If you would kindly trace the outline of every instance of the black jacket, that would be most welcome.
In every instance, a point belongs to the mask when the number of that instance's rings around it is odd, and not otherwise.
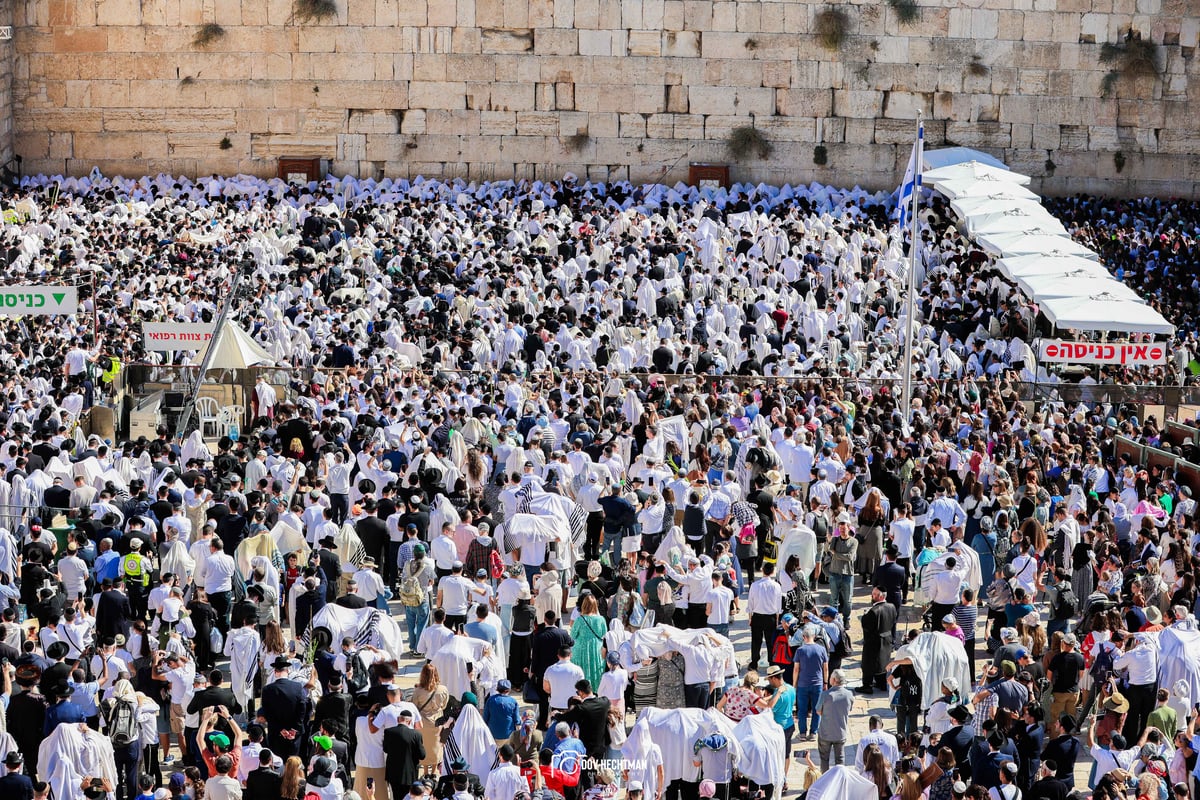
[[[873,586],[880,588],[885,594],[885,598],[887,602],[898,608],[902,605],[906,586],[906,572],[904,567],[894,562],[888,562],[877,567],[873,576]]]
[[[403,787],[409,787],[419,776],[420,763],[426,756],[422,735],[418,732],[400,723],[384,730],[383,741],[383,750],[386,757],[385,770],[388,783],[393,787],[393,792]]]
[[[196,693],[187,707],[187,713],[192,714],[197,713],[205,708],[225,705],[232,715],[241,713],[242,708],[232,690],[224,686],[216,687],[210,686]]]
[[[123,593],[111,589],[101,593],[96,606],[96,631],[98,640],[110,637],[114,637],[118,634],[128,636],[130,620],[133,616],[127,596]]]
[[[279,797],[282,779],[281,775],[266,767],[261,767],[251,771],[247,775],[245,796],[254,798],[263,797]]]
[[[611,705],[609,699],[594,695],[556,716],[559,721],[578,724],[579,738],[586,749],[589,756],[595,759],[604,759],[607,750],[608,714]]]
[[[566,631],[556,626],[552,627],[545,626],[531,635],[531,645],[530,673],[537,678],[537,682],[540,687],[540,682],[547,668],[558,661],[558,651],[561,647],[574,645],[573,637]]]
[[[382,520],[375,516],[367,516],[355,523],[355,530],[361,541],[367,556],[373,559],[381,566],[385,563],[388,542],[390,538],[386,523]]]

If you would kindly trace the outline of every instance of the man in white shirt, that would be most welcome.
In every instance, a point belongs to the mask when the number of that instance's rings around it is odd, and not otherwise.
[[[232,591],[232,580],[236,571],[235,561],[229,555],[225,554],[222,540],[214,536],[209,541],[210,553],[204,568],[203,581],[208,599],[217,616],[217,624],[223,636],[228,633]]]
[[[332,513],[332,521],[339,526],[344,522],[349,511],[349,497],[351,485],[351,473],[354,465],[345,462],[345,452],[339,451],[332,454],[331,460],[328,456],[322,463],[326,471],[326,487],[330,496],[330,509]]]
[[[770,650],[782,610],[783,589],[774,576],[775,564],[768,561],[762,565],[762,577],[752,584],[749,591],[747,606],[751,631],[751,649],[749,669],[757,669],[760,649],[765,642],[770,658]]]
[[[513,748],[508,744],[504,744],[498,751],[499,764],[488,775],[485,787],[485,800],[514,800],[518,794],[529,794],[529,784],[522,775],[520,769],[513,763],[515,756]]]
[[[72,601],[82,597],[85,591],[88,574],[87,564],[78,555],[78,545],[72,540],[67,546],[67,554],[58,562],[58,572],[68,599]]]
[[[714,571],[711,577],[712,586],[707,596],[706,605],[707,625],[716,632],[724,636],[728,635],[731,613],[737,613],[737,602],[732,590],[724,585],[722,572]]]
[[[945,560],[945,570],[933,575],[928,575],[923,578],[922,586],[932,605],[930,613],[932,619],[936,621],[951,613],[954,607],[959,601],[962,583],[961,577],[954,571],[958,560],[952,555]]]
[[[438,582],[437,606],[446,612],[446,627],[452,631],[456,630],[458,625],[466,623],[469,609],[473,597],[486,597],[485,593],[471,581],[463,576],[463,563],[455,560],[451,565],[451,573]]]
[[[387,595],[382,576],[378,573],[374,559],[367,557],[362,562],[359,569],[354,573],[353,578],[356,584],[355,594],[362,598],[371,606],[380,607],[382,601],[382,609],[386,610]]]
[[[899,760],[900,756],[897,739],[894,735],[884,730],[882,718],[873,714],[868,721],[869,731],[860,738],[856,749],[855,762],[855,769],[861,773],[864,767],[863,754],[869,744],[874,744],[879,747],[887,763],[892,764]]]
[[[545,670],[543,682],[543,690],[549,698],[549,705],[552,716],[554,712],[566,710],[570,699],[575,696],[576,691],[575,684],[586,677],[583,671],[578,665],[571,662],[572,648],[565,646],[560,648],[558,652],[559,660]]]
[[[726,646],[722,640],[712,633],[706,634],[692,643],[684,642],[668,630],[666,637],[671,644],[683,657],[685,662],[684,679],[684,691],[686,707],[691,708],[707,709],[710,704],[713,691],[723,683],[725,659],[723,650]]]
[[[436,575],[440,579],[451,574],[453,564],[459,560],[457,545],[453,537],[453,524],[448,522],[443,524],[438,536],[430,543],[430,554],[434,562]]]
[[[416,649],[418,653],[430,656],[437,652],[455,637],[455,633],[445,625],[446,615],[445,610],[437,607],[432,614],[432,623],[423,630],[418,640]]]
[[[666,564],[666,572],[670,578],[683,586],[686,605],[686,628],[699,628],[704,627],[707,597],[711,587],[711,568],[702,566],[700,560],[694,556],[690,556],[685,559],[686,573],[680,573],[670,564]]]
[[[1113,665],[1114,671],[1128,671],[1128,686],[1122,691],[1129,703],[1129,709],[1122,732],[1128,741],[1136,741],[1145,729],[1148,721],[1148,716],[1155,709],[1159,661],[1157,649],[1138,635],[1133,635],[1133,642],[1126,651],[1116,658]]]

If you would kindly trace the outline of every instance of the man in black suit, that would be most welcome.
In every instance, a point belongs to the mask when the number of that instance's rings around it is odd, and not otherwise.
[[[214,669],[208,673],[209,686],[194,695],[187,708],[187,714],[196,714],[209,707],[225,706],[233,715],[242,713],[242,707],[233,692],[229,689],[222,686],[223,680],[223,674],[220,670]],[[173,667],[179,665],[173,662],[169,662]]]
[[[351,609],[357,609],[366,608],[368,604],[364,598],[355,593],[357,586],[357,582],[352,578],[348,578],[346,585],[346,593],[336,599],[334,603],[339,606]]]
[[[325,590],[326,603],[334,602],[337,596],[336,592],[338,581],[341,575],[341,560],[335,551],[336,547],[335,539],[331,536],[326,536],[319,541],[320,548],[316,554]]]
[[[274,770],[272,765],[273,754],[269,749],[263,748],[259,753],[260,767],[247,772],[245,797],[279,797],[282,778],[280,774]]]
[[[21,753],[11,750],[4,759],[5,773],[0,779],[0,796],[8,800],[33,800],[34,795],[32,779],[21,772],[23,761]]]
[[[552,610],[545,612],[544,622],[531,637],[531,655],[528,673],[539,693],[538,729],[546,729],[549,713],[549,699],[542,689],[546,669],[558,661],[558,654],[561,647],[574,647],[573,637],[566,631],[556,626],[557,616]]]
[[[128,637],[130,621],[134,616],[127,596],[124,592],[124,579],[119,574],[112,586],[101,592],[96,605],[96,636],[101,639],[115,636],[119,634]]]
[[[367,556],[373,559],[379,564],[386,564],[387,546],[390,539],[385,521],[376,516],[377,506],[373,498],[368,497],[363,503],[362,508],[366,515],[355,524],[355,530],[361,541]]]
[[[387,780],[392,790],[392,796],[398,798],[403,797],[420,775],[420,763],[426,756],[422,735],[411,727],[413,720],[411,711],[405,710],[400,713],[400,723],[385,729],[383,735],[383,747]]]
[[[66,511],[70,508],[70,501],[71,491],[63,485],[63,480],[61,476],[55,476],[53,479],[53,485],[45,490],[43,494],[43,503],[47,508]]]
[[[898,614],[901,607],[907,600],[906,572],[903,566],[897,563],[898,549],[894,544],[889,544],[885,551],[885,562],[876,569],[873,578],[872,585],[882,588],[886,601],[894,606]]]
[[[607,749],[606,738],[608,734],[608,715],[611,704],[608,698],[595,696],[589,679],[582,679],[575,684],[576,692],[581,701],[556,716],[557,721],[578,725],[578,737],[586,749],[589,757],[600,760],[605,758]]]
[[[454,784],[456,780],[465,782],[467,792],[477,798],[482,797],[484,793],[484,788],[478,776],[469,771],[469,763],[461,755],[451,762],[451,773],[440,777],[432,795],[438,800],[449,800],[456,792]]]
[[[964,781],[970,781],[970,769],[969,754],[975,740],[975,732],[973,726],[969,724],[971,713],[967,707],[962,705],[958,705],[951,708],[948,713],[956,725],[943,735],[940,741],[940,747],[949,747],[954,754],[958,768],[963,775]]]
[[[310,715],[311,705],[307,694],[301,685],[287,677],[292,663],[281,655],[272,664],[275,680],[262,689],[259,716],[265,721],[269,732],[268,744],[273,753],[285,759],[293,755],[298,755],[305,738],[305,725]]]
[[[863,694],[870,694],[877,690],[886,691],[886,668],[890,658],[897,615],[895,607],[884,599],[884,591],[876,585],[872,590],[872,606],[863,614],[861,621],[863,632],[862,661],[862,685],[858,691]]]

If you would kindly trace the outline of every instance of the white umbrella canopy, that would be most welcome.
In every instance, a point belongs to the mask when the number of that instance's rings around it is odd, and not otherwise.
[[[1011,280],[1024,276],[1054,275],[1090,273],[1096,279],[1110,278],[1112,273],[1095,261],[1077,256],[1049,256],[1034,254],[996,259],[996,265],[1001,274]]]
[[[998,196],[993,194],[982,196],[961,196],[951,201],[950,205],[952,210],[962,218],[982,214],[999,213],[1020,209],[1031,213],[1035,210],[1045,211],[1044,207],[1033,197]]]
[[[1029,176],[1006,169],[993,166],[977,161],[969,161],[949,166],[930,170],[923,172],[923,182],[927,184],[944,181],[966,179],[998,181],[1004,181],[1027,186],[1032,181]]]
[[[925,150],[923,154],[923,163],[925,172],[962,163],[974,161],[1002,169],[1007,169],[1006,165],[999,159],[992,156],[988,153],[965,147],[956,146],[951,147]]]
[[[1043,209],[1032,213],[1014,210],[988,214],[971,215],[965,219],[965,226],[970,234],[977,236],[1014,232],[1025,232],[1035,229],[1051,234],[1066,235],[1067,231],[1058,220]]]
[[[198,365],[202,364],[209,347],[214,348],[214,354],[208,369],[244,369],[259,365],[271,365],[275,363],[271,355],[245,332],[231,321],[227,321],[214,337],[196,355],[192,363]]]
[[[969,178],[944,180],[923,185],[930,186],[949,198],[984,197],[1002,198],[1006,197],[1037,200],[1039,196],[1019,184],[1008,181],[996,180],[980,180]]]
[[[1060,275],[1021,276],[1016,279],[1017,285],[1029,296],[1038,301],[1054,298],[1085,297],[1101,292],[1116,299],[1140,303],[1145,303],[1139,295],[1124,284],[1109,276],[1097,279],[1094,275],[1082,272]]]
[[[1051,298],[1039,302],[1040,309],[1056,327],[1063,329],[1173,335],[1175,328],[1161,314],[1145,305],[1120,299],[1101,291],[1091,296]]]
[[[1051,255],[1073,255],[1098,261],[1099,257],[1095,252],[1065,236],[1048,233],[1043,231],[1033,230],[1027,232],[1003,233],[977,237],[977,241],[984,250],[998,256],[1012,256],[1038,254]]]

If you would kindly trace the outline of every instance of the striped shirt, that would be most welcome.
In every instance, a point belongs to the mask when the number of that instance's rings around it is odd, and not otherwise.
[[[974,604],[968,605],[959,604],[954,607],[952,612],[956,622],[962,630],[967,641],[973,641],[976,637],[977,618],[978,612],[977,608]]]

